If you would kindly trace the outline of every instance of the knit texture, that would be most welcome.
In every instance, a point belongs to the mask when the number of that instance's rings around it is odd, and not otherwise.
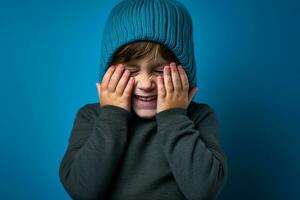
[[[135,41],[144,40],[152,41],[162,44],[172,51],[184,68],[188,76],[190,87],[195,87],[197,82],[196,77],[196,70],[194,54],[193,36],[192,21],[189,13],[185,7],[180,2],[173,0],[123,0],[113,8],[107,19],[104,29],[101,48],[100,61],[100,80],[102,80],[104,74],[111,62],[114,54],[118,49],[127,44]]]

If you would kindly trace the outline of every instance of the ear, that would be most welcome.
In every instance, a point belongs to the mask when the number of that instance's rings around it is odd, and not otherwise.
[[[188,99],[189,105],[190,103],[192,100],[192,99],[196,93],[198,89],[198,87],[196,87],[192,88],[189,92],[188,97]]]

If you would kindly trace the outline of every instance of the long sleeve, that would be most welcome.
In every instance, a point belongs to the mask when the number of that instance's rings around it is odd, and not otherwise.
[[[226,181],[227,175],[227,160],[224,153],[219,144],[218,133],[218,124],[215,113],[212,108],[207,105],[201,109],[206,110],[206,112],[192,120],[187,116],[187,109],[179,108],[168,109],[157,114],[156,117],[158,128],[158,135],[160,138],[161,145],[177,184],[182,192],[188,200],[208,200],[215,199]]]
[[[60,179],[64,187],[71,197],[75,199],[103,199],[106,191],[113,176],[124,151],[127,139],[128,124],[132,116],[132,114],[126,110],[115,106],[105,106],[100,109],[98,117],[87,105],[78,110],[73,126],[68,146],[60,165],[59,170]]]

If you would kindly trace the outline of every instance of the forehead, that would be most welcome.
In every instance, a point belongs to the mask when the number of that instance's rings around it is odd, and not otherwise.
[[[167,60],[162,57],[160,52],[158,52],[152,51],[154,52],[150,53],[143,57],[142,58],[129,60],[127,63],[136,64],[142,64],[140,63],[147,64],[154,64],[161,63],[163,64],[168,63],[168,60]]]

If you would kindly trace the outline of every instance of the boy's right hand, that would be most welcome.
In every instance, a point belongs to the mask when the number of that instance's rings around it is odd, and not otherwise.
[[[96,83],[96,86],[98,91],[98,95],[100,99],[100,107],[102,107],[106,105],[112,105],[120,107],[129,111],[130,113],[131,109],[131,101],[132,91],[134,87],[134,77],[130,77],[130,71],[128,70],[123,71],[125,69],[124,65],[120,64],[117,67],[112,65],[109,68],[106,72],[102,80],[102,83]]]

